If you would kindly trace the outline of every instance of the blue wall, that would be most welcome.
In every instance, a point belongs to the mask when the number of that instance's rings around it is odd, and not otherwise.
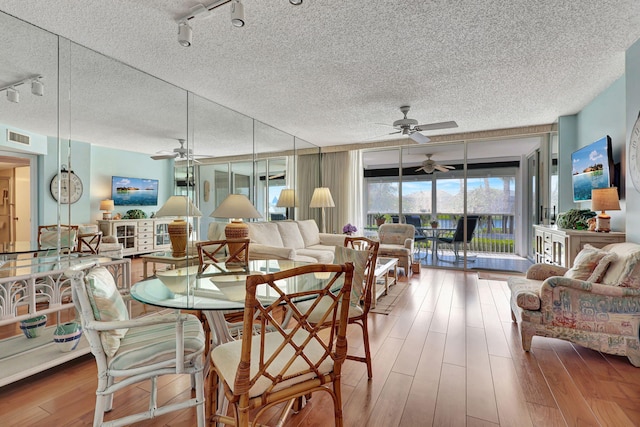
[[[602,92],[596,98],[577,114],[572,116],[564,116],[559,118],[559,178],[560,185],[559,202],[559,211],[564,212],[571,208],[590,209],[591,202],[573,203],[571,170],[571,153],[607,135],[611,136],[614,164],[623,163],[626,143],[625,111],[626,107],[626,83],[624,75]],[[624,189],[621,189],[621,211],[606,212],[612,216],[612,229],[616,231],[625,231],[625,218]]]

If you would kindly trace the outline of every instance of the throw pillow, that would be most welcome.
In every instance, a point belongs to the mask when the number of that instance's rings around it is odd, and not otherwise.
[[[105,267],[98,267],[91,270],[86,276],[86,285],[89,298],[96,320],[106,321],[129,320],[127,308],[111,274]],[[108,357],[112,357],[116,353],[120,346],[120,341],[126,334],[128,329],[124,328],[100,332],[100,336],[104,352]]]
[[[640,289],[640,253],[636,253],[626,258],[622,273],[617,284],[618,286],[632,288],[636,289]]]
[[[588,282],[597,283],[601,283],[609,267],[619,256],[615,253],[611,252],[607,252],[605,256],[598,262],[598,264],[587,280]]]
[[[578,280],[584,280],[586,281],[591,278],[592,274],[598,265],[598,263],[609,253],[607,252],[587,244],[578,254],[574,260],[572,268],[565,273],[564,276],[570,278]]]

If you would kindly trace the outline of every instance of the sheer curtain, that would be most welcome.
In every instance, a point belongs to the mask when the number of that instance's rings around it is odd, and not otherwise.
[[[317,154],[299,155],[297,159],[297,178],[295,188],[299,201],[299,207],[296,209],[295,218],[300,220],[309,219],[315,219],[320,228],[321,214],[320,209],[310,209],[309,206],[314,189],[320,185],[319,177],[320,155],[316,153]]]
[[[322,157],[322,184],[330,189],[331,194],[335,204],[335,208],[325,208],[327,222],[326,227],[327,233],[342,233],[342,227],[349,222],[353,223],[354,219],[350,218],[349,206],[351,193],[350,189],[351,183],[349,152],[338,152],[334,153],[325,153]]]

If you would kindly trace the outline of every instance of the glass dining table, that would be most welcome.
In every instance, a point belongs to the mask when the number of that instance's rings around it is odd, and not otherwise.
[[[446,235],[450,235],[454,233],[456,229],[454,228],[443,228],[421,227],[416,227],[416,231],[424,236],[426,240],[431,242],[432,258],[434,261],[438,259],[437,249],[438,243],[440,238]],[[428,249],[425,249],[426,252],[425,257],[428,255]]]

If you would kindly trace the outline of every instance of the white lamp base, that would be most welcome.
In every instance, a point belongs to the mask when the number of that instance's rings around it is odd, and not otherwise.
[[[111,212],[103,212],[103,220],[111,220],[112,218]]]
[[[610,216],[603,212],[599,214],[598,214],[596,218],[596,227],[595,231],[598,232],[610,232]]]

